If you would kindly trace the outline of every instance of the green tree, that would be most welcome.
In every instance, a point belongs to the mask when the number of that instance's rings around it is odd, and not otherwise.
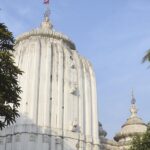
[[[132,143],[130,150],[150,150],[150,124],[148,124],[148,127],[146,133],[145,132],[142,136],[138,135],[133,138]]]
[[[15,65],[13,54],[12,52],[14,51],[14,45],[15,41],[13,35],[7,28],[3,23],[0,23],[0,129],[4,128],[4,127],[9,125],[15,122],[16,119],[19,115],[18,110],[17,110],[20,104],[20,98],[21,88],[18,83],[18,75],[22,75],[22,71]]]

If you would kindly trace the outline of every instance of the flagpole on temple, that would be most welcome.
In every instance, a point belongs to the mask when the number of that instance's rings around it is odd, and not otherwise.
[[[44,3],[45,7],[44,20],[41,25],[42,28],[45,29],[51,29],[52,31],[53,27],[53,26],[50,20],[50,5],[49,1],[51,0],[43,0],[43,5]]]
[[[44,4],[46,8],[44,15],[45,22],[46,20],[47,22],[50,18],[50,7],[49,0],[44,0]]]

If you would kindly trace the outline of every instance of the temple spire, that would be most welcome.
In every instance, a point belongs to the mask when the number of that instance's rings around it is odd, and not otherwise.
[[[44,16],[44,20],[41,25],[42,28],[45,29],[52,29],[53,27],[53,26],[50,21],[50,5],[49,0],[44,0],[45,10]]]
[[[132,89],[132,93],[131,106],[130,110],[131,114],[130,118],[131,117],[132,118],[133,117],[137,117],[138,108],[137,110],[136,105],[136,99],[135,99],[133,90]]]

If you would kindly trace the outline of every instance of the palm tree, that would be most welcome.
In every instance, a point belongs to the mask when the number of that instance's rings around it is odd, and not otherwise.
[[[143,63],[147,61],[150,62],[150,48],[146,53],[146,55],[144,56],[142,61]]]

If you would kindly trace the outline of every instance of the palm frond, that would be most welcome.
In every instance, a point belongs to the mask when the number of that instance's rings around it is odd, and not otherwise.
[[[142,61],[143,63],[147,61],[150,62],[150,49],[145,53],[147,54],[143,57]]]

